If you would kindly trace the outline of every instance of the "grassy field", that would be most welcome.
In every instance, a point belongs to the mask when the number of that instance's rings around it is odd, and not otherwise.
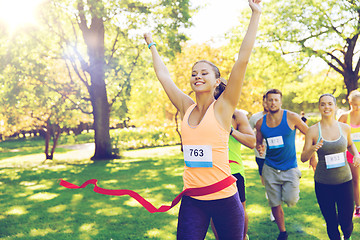
[[[157,207],[170,204],[173,199],[182,189],[182,183],[183,161],[179,146],[126,151],[121,159],[107,161],[93,162],[89,160],[93,153],[91,149],[76,150],[56,154],[54,161],[43,162],[43,154],[25,155],[20,148],[18,157],[0,158],[0,239],[109,239],[176,239],[178,205],[166,213],[149,213],[134,200],[127,196],[118,197],[101,195],[93,192],[91,185],[84,189],[76,190],[67,189],[59,186],[59,179],[64,179],[78,185],[89,179],[96,178],[100,187],[112,189],[130,189],[137,192]],[[284,207],[287,230],[289,234],[289,239],[327,239],[326,227],[315,198],[313,183],[313,175],[312,170],[308,169],[307,164],[299,163],[302,172],[300,201],[295,208]],[[247,210],[249,214],[249,235],[251,240],[258,240],[276,239],[278,232],[277,225],[269,220],[270,209],[265,198],[264,189],[260,182],[252,150],[243,148],[244,163],[246,167],[247,187]],[[359,219],[354,219],[354,228],[353,239],[360,239],[360,232],[358,228]],[[210,229],[205,239],[215,239]]]

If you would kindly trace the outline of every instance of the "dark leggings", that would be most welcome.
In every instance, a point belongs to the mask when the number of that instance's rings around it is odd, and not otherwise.
[[[353,190],[352,181],[349,181],[342,184],[336,185],[321,184],[315,181],[315,191],[318,203],[323,216],[326,222],[328,237],[329,235],[330,240],[339,240],[341,239],[339,230],[338,225],[340,224],[341,229],[344,235],[345,239],[349,238],[351,236],[353,229],[353,222],[352,222],[354,207]]]
[[[239,240],[243,240],[244,222],[244,211],[238,195],[237,193],[231,197],[223,199],[203,201],[204,200],[199,200],[183,195],[180,207],[178,219],[177,235],[177,239],[181,240],[185,239],[198,240],[202,240],[205,238],[210,222],[210,218],[212,218],[219,237],[220,239]]]

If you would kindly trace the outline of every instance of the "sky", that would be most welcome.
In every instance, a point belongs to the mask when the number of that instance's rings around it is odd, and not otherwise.
[[[200,0],[191,0],[192,6],[201,6],[201,9],[194,15],[192,19],[194,26],[190,29],[186,31],[191,39],[190,42],[193,43],[201,43],[206,42],[212,39],[216,43],[221,43],[222,40],[224,40],[224,34],[228,31],[234,26],[238,25],[238,20],[241,14],[241,10],[248,7],[248,0],[206,0],[208,1]]]

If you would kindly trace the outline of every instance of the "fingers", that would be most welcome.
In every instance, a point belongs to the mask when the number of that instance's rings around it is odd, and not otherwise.
[[[360,165],[360,158],[358,158],[354,157],[353,161],[353,165],[356,167],[359,167]]]
[[[144,38],[147,44],[151,43],[152,41],[152,34],[148,32],[146,33],[144,33]]]

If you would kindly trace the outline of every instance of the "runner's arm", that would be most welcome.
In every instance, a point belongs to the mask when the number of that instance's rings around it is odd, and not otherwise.
[[[261,0],[248,0],[252,13],[248,27],[247,31],[243,40],[239,51],[238,56],[231,71],[227,86],[222,95],[218,99],[216,108],[220,109],[217,110],[222,119],[223,125],[231,125],[227,122],[229,118],[234,112],[237,104],[238,104],[248,62],[254,45],[260,17],[261,13],[261,9],[260,4]]]
[[[235,115],[236,127],[231,135],[239,142],[249,148],[252,149],[255,147],[256,143],[256,138],[254,133],[245,114],[239,110],[235,110],[234,115]]]
[[[321,139],[318,143],[316,137],[318,135],[318,131],[315,125],[311,127],[310,127],[306,134],[305,135],[305,141],[302,153],[301,154],[301,161],[304,162],[308,161],[311,157],[315,157],[314,153],[323,145],[323,140]]]
[[[261,127],[263,120],[263,118],[259,119],[261,120],[258,120],[255,126],[256,132],[256,148],[260,155],[261,156],[263,156],[265,152],[265,146],[263,144],[263,140],[264,140],[263,136],[261,132]]]
[[[179,111],[181,115],[181,119],[184,116],[185,112],[189,106],[195,102],[191,98],[180,90],[172,80],[169,72],[167,68],[161,58],[157,50],[155,45],[151,45],[150,50],[152,55],[153,65],[156,75],[158,79],[162,85],[167,95],[172,103]],[[153,43],[152,34],[150,33],[144,33],[144,37],[147,44]]]

